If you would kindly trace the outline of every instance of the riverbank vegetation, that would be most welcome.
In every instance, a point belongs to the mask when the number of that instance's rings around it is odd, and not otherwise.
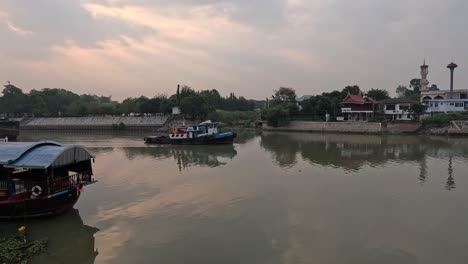
[[[28,93],[24,93],[21,89],[9,83],[5,85],[0,98],[0,113],[12,117],[34,116],[39,117],[53,117],[64,116],[68,117],[79,116],[114,115],[124,115],[167,114],[171,113],[174,106],[178,106],[188,118],[198,118],[202,119],[207,117],[209,113],[215,112],[217,109],[227,111],[251,111],[262,106],[262,102],[248,99],[242,96],[236,96],[233,92],[224,98],[216,89],[197,91],[187,86],[183,86],[174,94],[169,96],[165,95],[157,95],[152,98],[148,98],[144,96],[127,98],[121,102],[115,101],[110,97],[84,94],[80,95],[64,89],[46,88],[39,90],[32,90]]]
[[[45,240],[27,241],[25,238],[17,236],[19,237],[0,238],[0,263],[10,264],[17,263],[26,263],[36,255],[46,250],[47,242],[46,238]]]
[[[210,113],[207,118],[211,120],[216,120],[221,122],[227,126],[232,127],[238,127],[247,128],[254,127],[256,121],[260,119],[260,111],[232,111],[219,110]]]
[[[468,120],[468,112],[453,112],[455,113],[437,114],[436,114],[430,117],[425,118],[423,121],[423,127],[444,127],[450,125],[451,121],[462,120]]]

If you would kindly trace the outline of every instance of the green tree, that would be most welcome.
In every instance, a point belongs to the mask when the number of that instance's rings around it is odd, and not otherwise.
[[[288,110],[290,116],[293,116],[298,114],[299,108],[297,104],[296,99],[297,98],[294,88],[280,87],[279,89],[274,91],[275,92],[270,102],[270,106],[274,107],[275,106],[281,106]]]
[[[196,119],[203,119],[211,112],[215,109],[208,105],[204,98],[195,94],[184,98],[181,101],[181,107],[180,105],[181,110],[184,114],[188,115],[189,118]]]
[[[366,93],[366,96],[375,100],[378,101],[390,98],[388,93],[389,92],[383,89],[374,89],[374,88],[370,90]]]
[[[410,106],[409,111],[412,115],[414,120],[420,119],[419,118],[420,116],[424,114],[426,110],[426,106],[420,103],[415,103]]]
[[[420,94],[420,90],[421,84],[420,85],[421,79],[415,78],[410,81],[410,86],[413,90],[415,92],[419,94]]]
[[[179,106],[180,106],[181,97],[180,92],[180,85],[177,86],[176,97],[176,105]]]
[[[360,94],[361,91],[359,86],[357,85],[353,85],[351,86],[347,86],[343,89],[341,93],[342,97],[342,99],[346,97],[348,93],[351,94],[356,95]]]
[[[265,109],[263,115],[266,120],[270,126],[276,127],[286,122],[290,116],[289,111],[289,109],[283,105],[275,105]]]
[[[321,95],[313,96],[301,103],[302,109],[301,114],[305,116],[309,116],[319,120],[325,120],[325,115],[330,114],[333,119],[340,114],[341,110],[342,93],[338,91],[334,91],[330,93],[324,93]]]
[[[273,105],[284,105],[292,103],[295,103],[297,98],[294,88],[280,87],[279,89],[274,91],[274,94],[270,103]]]
[[[401,85],[399,85],[396,89],[396,93],[399,98],[405,98],[408,93],[408,87]]]
[[[3,86],[5,87],[2,92],[3,96],[0,99],[0,107],[1,112],[3,112],[13,116],[21,116],[26,113],[30,110],[27,95],[24,94],[21,89],[9,83]]]

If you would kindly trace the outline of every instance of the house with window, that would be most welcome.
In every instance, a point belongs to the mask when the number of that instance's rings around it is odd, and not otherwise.
[[[367,121],[372,118],[373,118],[375,109],[376,103],[375,101],[369,98],[365,98],[361,95],[348,94],[343,100],[341,104],[342,106],[341,110],[343,117],[343,121]]]
[[[387,120],[403,121],[407,121],[412,120],[414,116],[411,114],[410,109],[411,105],[418,102],[407,99],[401,98],[392,98],[380,101],[379,102],[380,107],[381,105],[382,112]]]

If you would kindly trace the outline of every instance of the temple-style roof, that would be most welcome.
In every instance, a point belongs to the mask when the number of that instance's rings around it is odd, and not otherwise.
[[[95,156],[82,146],[65,146],[59,143],[50,141],[42,141],[40,142],[22,142],[0,143],[0,166],[7,168],[41,169],[45,169],[51,167],[58,167],[92,159]]]
[[[348,94],[343,100],[342,103],[353,104],[375,104],[375,101],[371,99],[367,99],[359,95]]]

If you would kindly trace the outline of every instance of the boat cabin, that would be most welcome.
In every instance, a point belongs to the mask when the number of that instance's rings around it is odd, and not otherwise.
[[[95,156],[82,146],[66,146],[56,142],[48,141],[42,141],[40,142],[26,142],[4,143],[0,143],[0,204],[17,201],[37,199],[37,200],[46,199],[61,195],[70,191],[79,191],[84,186],[95,182],[93,178],[92,163]]]
[[[221,123],[217,122],[205,121],[205,122],[183,128],[176,128],[172,129],[170,134],[168,135],[172,139],[177,139],[188,138],[186,139],[194,138],[203,137],[216,134],[218,133],[218,125]]]

